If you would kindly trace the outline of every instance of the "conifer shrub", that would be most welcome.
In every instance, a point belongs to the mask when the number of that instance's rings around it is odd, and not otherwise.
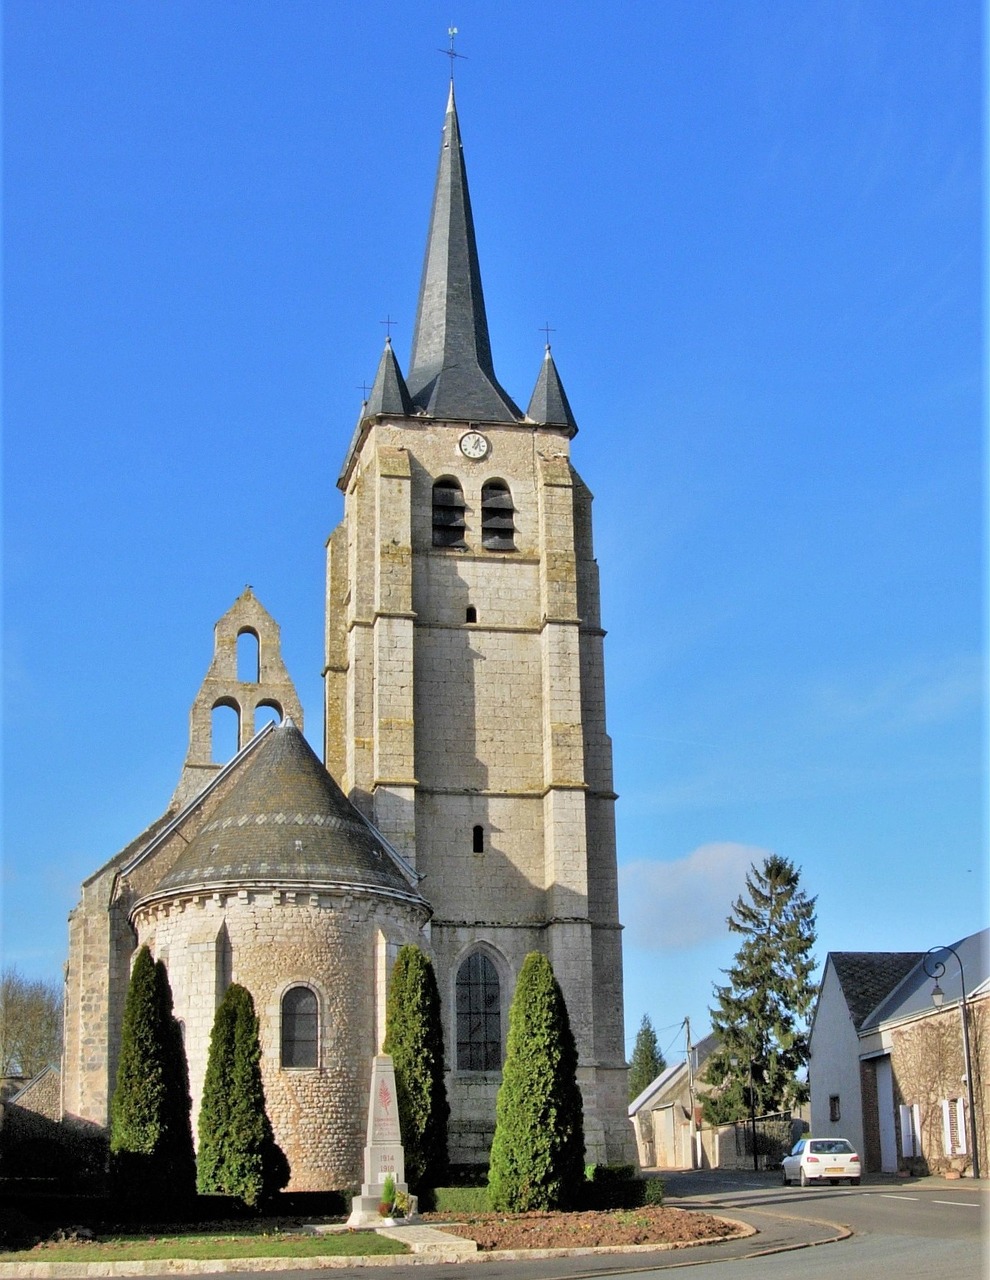
[[[195,1164],[190,1117],[191,1104],[186,1060],[180,1029],[172,1013],[172,995],[164,963],[155,963],[147,946],[141,947],[136,956],[126,997],[116,1083],[111,1103],[110,1149],[112,1181],[117,1195],[126,1199],[152,1197],[157,1205],[178,1208],[195,1194]]]
[[[260,1066],[261,1051],[253,999],[245,988],[233,983],[227,990],[215,1015],[199,1118],[199,1145],[197,1161],[197,1186],[200,1193],[217,1193],[236,1197],[249,1207],[257,1206],[286,1186],[290,1176],[289,1162],[275,1140],[266,1109]]]
[[[629,1065],[628,1084],[628,1096],[630,1103],[636,1098],[662,1073],[666,1066],[665,1058],[659,1047],[655,1030],[648,1015],[644,1014],[635,1042]]]
[[[585,1176],[582,1099],[576,1076],[578,1056],[563,996],[547,957],[533,951],[524,960],[511,1006],[506,1058],[496,1106],[496,1128],[490,1157],[489,1198],[494,1211],[513,1211],[568,1209],[581,1204]]]
[[[406,1179],[412,1193],[429,1198],[429,1191],[442,1183],[448,1170],[447,1129],[449,1110],[444,1079],[444,1052],[439,993],[432,964],[420,948],[407,944],[400,949],[393,970],[386,1010],[386,1033],[383,1050],[392,1057],[395,1074],[398,1113],[403,1146]]]

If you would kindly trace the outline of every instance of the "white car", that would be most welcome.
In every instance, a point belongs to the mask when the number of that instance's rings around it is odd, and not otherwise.
[[[859,1185],[861,1178],[861,1165],[859,1156],[847,1140],[840,1138],[819,1138],[803,1137],[795,1145],[791,1153],[782,1160],[782,1178],[785,1186],[797,1181],[803,1187],[812,1182],[829,1181],[834,1184],[848,1178],[850,1185]]]

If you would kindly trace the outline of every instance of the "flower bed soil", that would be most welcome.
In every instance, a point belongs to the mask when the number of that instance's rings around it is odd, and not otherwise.
[[[709,1214],[657,1206],[650,1206],[630,1210],[592,1211],[565,1213],[534,1212],[509,1216],[494,1213],[457,1215],[432,1213],[423,1215],[424,1222],[439,1226],[452,1233],[476,1241],[480,1250],[544,1249],[655,1244],[687,1245],[740,1234],[739,1226]]]

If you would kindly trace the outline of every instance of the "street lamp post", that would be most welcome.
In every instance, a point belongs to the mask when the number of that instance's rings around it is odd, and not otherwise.
[[[929,949],[923,962],[925,974],[936,981],[932,993],[932,1001],[937,1010],[941,1009],[945,996],[937,980],[945,974],[945,963],[938,956],[947,952],[952,954],[959,966],[961,994],[960,1009],[961,1018],[964,1064],[969,1112],[969,1124],[974,1178],[980,1178],[980,1172],[975,1104],[975,1094],[972,1074],[965,975],[962,963],[956,951],[950,946],[942,946]]]
[[[749,1103],[753,1165],[754,1172],[758,1172],[759,1168],[756,1137],[757,1137],[756,1120],[755,1095],[753,1080],[753,1062],[751,1057],[748,1064],[749,1098]],[[733,1068],[737,1067],[739,1060],[735,1054],[729,1058]]]

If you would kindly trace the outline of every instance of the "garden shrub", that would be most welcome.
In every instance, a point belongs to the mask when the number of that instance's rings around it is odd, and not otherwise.
[[[501,1211],[572,1208],[580,1201],[584,1180],[583,1102],[576,1078],[578,1055],[563,996],[547,957],[532,951],[522,965],[511,1007],[506,1058],[496,1106],[496,1129],[490,1156],[489,1193],[492,1208]]]
[[[420,948],[407,944],[399,950],[393,969],[387,1003],[384,1051],[392,1057],[395,1074],[398,1111],[403,1148],[406,1180],[412,1193],[423,1195],[447,1176],[447,1126],[449,1110],[444,1080],[444,1055],[439,993],[432,964]]]
[[[215,1016],[199,1118],[199,1145],[196,1180],[200,1193],[219,1193],[238,1198],[252,1208],[281,1190],[290,1180],[289,1162],[275,1140],[267,1113],[261,1072],[258,1022],[250,992],[234,983],[227,990]]]

